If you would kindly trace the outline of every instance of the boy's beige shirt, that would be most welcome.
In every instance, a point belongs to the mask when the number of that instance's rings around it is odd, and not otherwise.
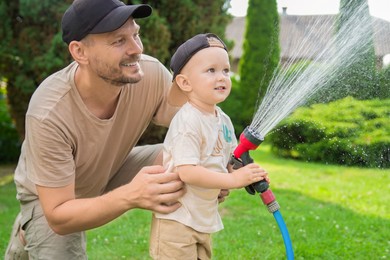
[[[227,168],[230,157],[237,145],[237,141],[235,137],[233,125],[229,117],[218,107],[216,107],[216,116],[208,114],[204,114],[186,102],[179,111],[172,121],[164,141],[164,165],[167,171],[175,171],[176,166],[185,165],[200,165],[212,171],[223,173],[228,173]],[[200,187],[194,185],[186,184],[186,193],[180,200],[182,206],[177,210],[169,214],[163,214],[155,213],[156,218],[175,220],[199,232],[206,233],[213,233],[223,229],[223,224],[218,209],[218,196],[221,189],[212,189]]]

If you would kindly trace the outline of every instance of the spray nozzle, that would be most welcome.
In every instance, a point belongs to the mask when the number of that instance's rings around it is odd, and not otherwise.
[[[253,162],[253,160],[249,154],[249,150],[254,150],[264,141],[264,137],[252,129],[248,125],[241,134],[239,139],[241,141],[233,153],[233,156],[231,162],[236,169],[243,165],[246,165]],[[253,195],[257,192],[262,193],[266,191],[269,187],[268,183],[264,180],[257,182],[247,186],[245,188],[247,192]]]
[[[242,166],[253,162],[253,160],[249,154],[249,150],[254,150],[264,141],[264,137],[258,133],[248,126],[244,130],[241,134],[239,138],[240,142],[234,152],[230,163],[233,164],[233,168],[238,168]],[[271,213],[275,212],[280,208],[272,192],[269,188],[269,185],[266,180],[262,180],[251,184],[245,187],[247,192],[252,195],[256,194],[256,192],[260,193],[260,196],[263,202]]]
[[[252,129],[248,125],[241,134],[239,139],[240,141],[239,145],[237,147],[234,152],[234,156],[237,158],[241,158],[243,153],[244,154],[250,150],[254,150],[264,141],[264,137]]]

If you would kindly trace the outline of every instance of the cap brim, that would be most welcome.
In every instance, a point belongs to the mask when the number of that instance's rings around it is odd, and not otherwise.
[[[116,8],[102,19],[89,33],[94,34],[100,33],[111,32],[121,27],[130,17],[137,18],[144,18],[150,16],[152,12],[152,8],[148,5],[142,5],[132,5],[130,6],[126,5],[120,6]]]
[[[188,100],[187,96],[185,95],[181,89],[180,89],[175,80],[174,80],[168,94],[168,103],[172,106],[180,107],[185,104]]]

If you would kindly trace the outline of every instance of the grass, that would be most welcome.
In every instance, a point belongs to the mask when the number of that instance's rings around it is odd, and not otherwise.
[[[263,145],[260,149],[252,153],[255,160],[266,168],[271,178],[271,188],[281,207],[280,211],[289,231],[296,259],[390,259],[390,247],[390,170],[354,168],[293,161],[277,158],[270,153],[267,146]],[[214,259],[285,259],[285,250],[283,240],[273,216],[266,209],[257,195],[251,196],[243,189],[232,191],[229,198],[219,207],[226,229],[213,235]],[[148,255],[149,226],[151,216],[149,212],[141,210],[133,210],[107,225],[87,232],[88,240],[87,250],[90,259],[150,259]],[[13,171],[8,168],[9,173],[0,179],[0,255],[3,255],[8,241],[13,219],[17,213],[19,206],[15,199],[15,188],[10,175]]]

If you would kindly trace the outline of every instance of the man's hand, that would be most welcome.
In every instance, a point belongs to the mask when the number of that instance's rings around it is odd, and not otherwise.
[[[218,202],[220,203],[224,202],[226,198],[230,193],[231,192],[227,189],[222,189],[219,194],[218,197]]]
[[[185,192],[184,188],[184,184],[180,179],[178,173],[168,172],[164,172],[164,167],[155,165],[157,166],[150,166],[142,168],[141,170],[130,183],[125,186],[129,193],[128,197],[131,208],[141,208],[165,214],[170,213],[178,209],[181,205],[178,201],[179,198],[183,196]]]
[[[163,213],[169,213],[174,211],[182,205],[177,200],[185,194],[184,186],[177,173],[164,173],[164,168],[161,166],[149,166],[141,169],[131,182],[109,192],[103,195],[91,198],[76,199],[74,192],[75,188],[74,183],[63,187],[53,188],[36,185],[41,205],[49,224],[54,231],[60,235],[64,235],[97,227],[105,224],[116,218],[127,211],[134,208],[141,208]]]

